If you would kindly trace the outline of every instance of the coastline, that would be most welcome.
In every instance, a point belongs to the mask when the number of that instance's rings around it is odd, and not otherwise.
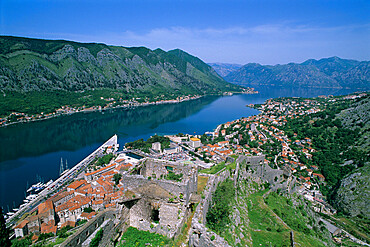
[[[181,97],[181,99],[173,99],[141,103],[137,102],[127,103],[122,105],[112,106],[108,104],[104,107],[98,106],[94,106],[87,108],[73,108],[68,106],[64,106],[60,109],[55,110],[55,112],[46,114],[40,113],[42,114],[36,114],[36,117],[29,117],[23,113],[13,113],[8,116],[3,118],[3,122],[0,121],[0,128],[22,123],[27,123],[45,120],[63,116],[70,115],[77,113],[86,113],[100,111],[110,110],[124,108],[126,109],[139,107],[152,105],[171,104],[176,104],[192,100],[195,100],[207,96],[211,96],[214,94],[209,94],[205,95],[199,95],[189,96],[189,95]],[[230,96],[236,94],[258,94],[259,92],[251,88],[250,90],[242,92],[225,92],[219,96]],[[17,121],[6,123],[6,119],[12,116],[12,115],[21,116],[23,117]]]

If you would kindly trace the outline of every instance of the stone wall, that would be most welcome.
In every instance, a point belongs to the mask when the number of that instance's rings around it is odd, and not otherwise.
[[[264,164],[264,160],[265,156],[261,155],[262,156],[240,156],[237,160],[237,164],[243,164],[243,168],[238,168],[244,171],[239,172],[242,176],[238,179],[244,179],[250,175],[254,177],[259,178],[263,181],[268,182],[271,186],[271,190],[275,191],[279,189],[291,191],[294,186],[296,180],[288,177],[287,181],[284,176],[285,174],[284,170],[280,169],[273,169],[268,165]]]
[[[145,198],[141,198],[130,210],[130,226],[134,227],[140,230],[156,233],[172,238],[176,236],[180,233],[182,227],[187,217],[188,213],[187,207],[178,202],[176,203],[169,203],[165,201],[161,200],[156,200]],[[152,216],[154,211],[156,211],[156,216]],[[157,222],[156,223],[154,217],[157,217]]]
[[[140,174],[144,176],[145,177],[154,177],[158,179],[163,178],[167,175],[170,170],[176,174],[180,174],[181,173],[185,176],[187,176],[191,174],[192,167],[193,166],[189,165],[180,164],[176,162],[167,161],[148,158],[149,159],[146,159],[142,167]]]
[[[141,230],[145,229],[150,227],[150,223],[151,211],[152,209],[150,201],[146,199],[140,199],[130,210],[130,215],[129,219],[130,225]],[[148,226],[145,225],[148,224]]]
[[[130,175],[126,173],[122,173],[122,178],[120,182],[124,188],[133,191],[136,195],[136,201],[132,201],[132,206],[127,205],[123,202],[126,206],[130,207],[129,220],[131,226],[141,230],[152,232],[164,235],[170,238],[177,236],[180,232],[189,212],[189,207],[191,195],[197,191],[198,177],[198,168],[190,164],[185,164],[154,159],[146,159],[142,164],[140,171],[140,175]],[[182,180],[178,182],[164,179],[164,177],[170,171],[178,174],[183,173]]]
[[[161,188],[170,193],[178,198],[182,195],[185,201],[185,204],[188,204],[190,199],[191,193],[196,192],[197,188],[197,172],[193,172],[191,176],[185,179],[181,182],[177,182],[169,180],[160,180],[152,179],[150,180],[140,175],[123,175],[120,182],[124,187],[136,192],[140,192],[145,194],[145,191],[139,189],[145,186],[149,186],[150,184],[154,184],[161,187]],[[151,197],[159,195],[151,194],[146,194],[145,196]]]
[[[240,155],[237,160],[237,163],[240,163],[244,162],[248,165],[260,165],[264,163],[265,155],[255,156],[248,156]]]
[[[197,207],[192,220],[191,227],[189,235],[189,246],[205,246],[209,247],[216,246],[230,246],[224,239],[212,231],[206,228],[206,216],[212,201],[212,197],[213,193],[216,189],[218,184],[226,179],[230,177],[230,172],[225,168],[214,175],[205,175],[209,178],[203,193],[205,199],[202,199]]]
[[[102,225],[105,220],[109,219],[113,220],[116,218],[117,210],[115,209],[106,209],[88,222],[81,228],[79,230],[69,237],[59,246],[64,247],[81,247],[83,242],[98,228]]]

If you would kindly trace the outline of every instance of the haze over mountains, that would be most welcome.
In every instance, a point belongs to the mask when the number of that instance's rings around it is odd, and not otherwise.
[[[151,94],[168,92],[181,94],[190,93],[200,94],[217,93],[230,90],[239,90],[238,86],[228,83],[215,72],[213,68],[206,64],[198,58],[178,49],[166,52],[160,49],[153,50],[143,47],[135,47],[127,48],[119,46],[109,46],[104,44],[88,43],[82,43],[60,40],[46,40],[4,36],[0,36],[0,89],[23,92],[46,90],[59,90],[76,91],[103,88],[119,89],[127,92],[136,91],[146,92]]]
[[[239,68],[235,66],[227,64],[209,64],[222,76],[228,81],[239,85],[250,86],[272,85],[273,86],[308,87],[335,88],[347,88],[370,89],[370,74],[369,69],[370,65],[370,61],[360,61],[343,59],[336,57],[331,57],[318,60],[310,59],[302,63],[292,63],[281,65],[263,65],[256,63],[249,63]]]
[[[244,65],[239,64],[235,64],[221,63],[208,63],[208,65],[212,66],[215,70],[220,76],[224,77],[231,73],[232,72],[236,71],[242,67]]]

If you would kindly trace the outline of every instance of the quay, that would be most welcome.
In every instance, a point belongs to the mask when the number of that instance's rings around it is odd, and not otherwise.
[[[64,173],[57,179],[46,187],[38,194],[36,198],[32,200],[23,207],[21,208],[6,220],[7,225],[13,225],[17,221],[19,217],[25,213],[31,211],[35,207],[41,203],[44,199],[56,192],[64,185],[75,178],[81,172],[86,169],[89,163],[94,160],[97,156],[102,155],[106,147],[111,146],[118,147],[118,138],[116,134],[108,140],[80,162],[72,168],[68,170]]]

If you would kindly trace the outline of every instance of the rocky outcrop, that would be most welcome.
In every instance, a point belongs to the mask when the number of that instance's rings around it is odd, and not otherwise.
[[[342,111],[336,116],[341,122],[344,127],[353,130],[358,129],[360,134],[360,138],[356,141],[356,145],[359,149],[364,151],[366,153],[370,153],[370,113],[369,115],[370,109],[370,98],[367,97],[357,102],[352,104],[349,108]]]
[[[341,182],[341,184],[337,192],[335,200],[336,206],[344,212],[352,216],[356,216],[360,215],[364,216],[370,220],[370,210],[369,203],[368,199],[370,198],[370,188],[369,184],[370,178],[370,165],[368,162],[365,166],[357,169],[351,174],[345,177]]]

